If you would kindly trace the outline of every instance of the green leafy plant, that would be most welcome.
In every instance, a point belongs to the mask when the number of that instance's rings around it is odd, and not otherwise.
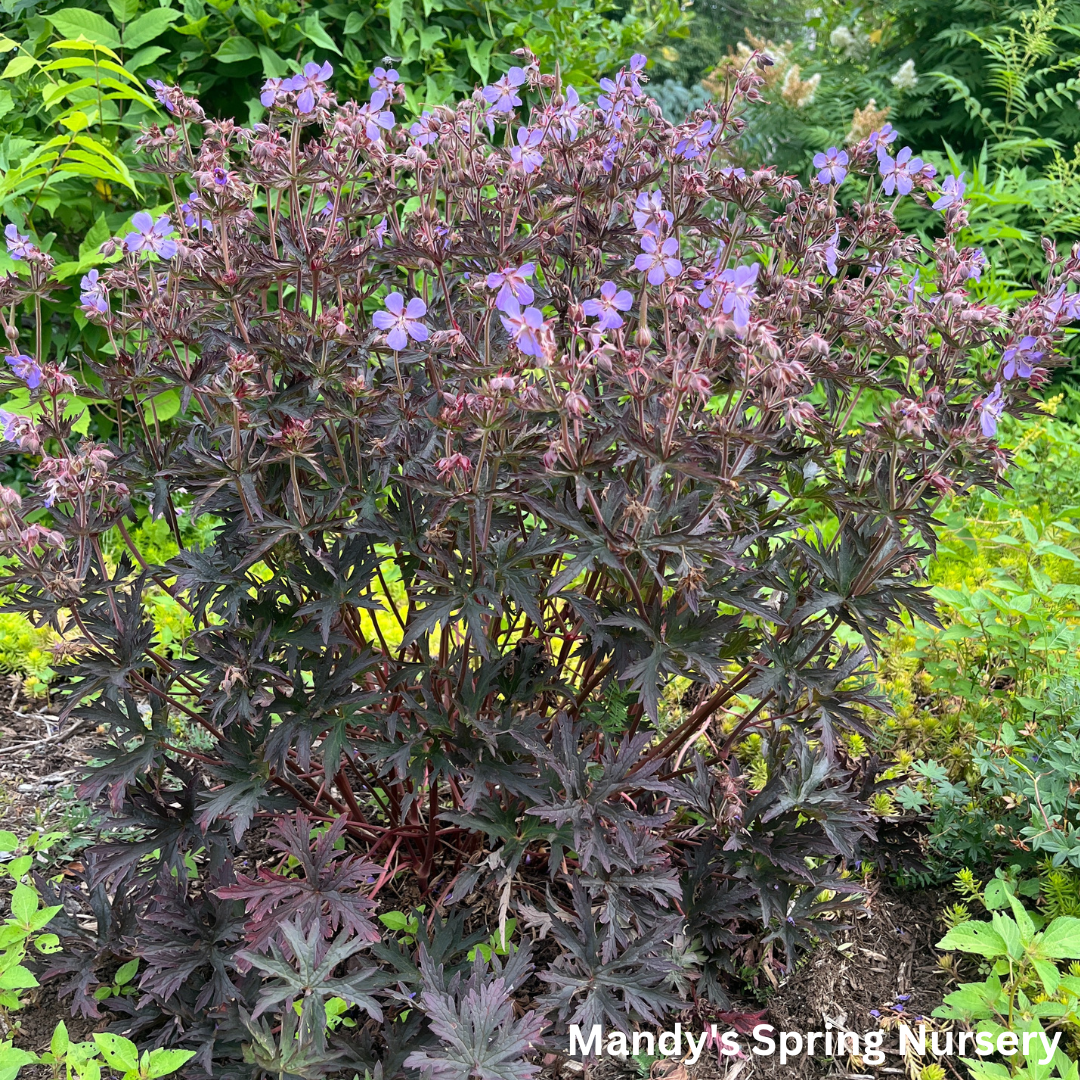
[[[1030,1033],[1048,1037],[1057,1028],[1076,1023],[1080,997],[1080,975],[1061,971],[1060,961],[1080,959],[1080,919],[1061,915],[1046,924],[1040,916],[1028,912],[1007,880],[997,876],[983,894],[983,903],[993,913],[990,921],[966,921],[951,928],[937,948],[979,957],[991,964],[988,976],[980,982],[964,983],[933,1013],[935,1017],[974,1023],[976,1030],[996,1038],[1004,1032]],[[1049,1077],[1075,1078],[1078,1067],[1053,1040],[1037,1038],[1007,1060],[1008,1064],[964,1058],[974,1080],[1045,1080]]]

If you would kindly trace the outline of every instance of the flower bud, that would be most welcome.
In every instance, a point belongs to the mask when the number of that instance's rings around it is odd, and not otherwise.
[[[635,337],[636,343],[643,349],[648,348],[654,339],[648,327],[643,325],[637,331]]]

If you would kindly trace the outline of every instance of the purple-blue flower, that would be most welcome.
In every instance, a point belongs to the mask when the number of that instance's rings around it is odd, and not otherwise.
[[[617,137],[612,136],[607,145],[602,156],[602,166],[605,172],[611,172],[614,164],[615,155],[623,148],[623,144]]]
[[[393,112],[383,108],[387,100],[386,92],[380,90],[373,93],[370,100],[358,108],[356,115],[359,122],[363,124],[366,137],[372,142],[378,141],[381,137],[382,130],[392,130],[395,121]]]
[[[231,174],[226,170],[220,167],[214,167],[212,174],[214,183],[219,186],[223,187],[227,186],[231,178]]]
[[[390,95],[393,91],[394,85],[399,82],[400,76],[398,71],[394,68],[388,69],[377,65],[369,79],[369,86],[375,90],[380,90]]]
[[[1046,300],[1044,304],[1044,320],[1051,328],[1059,318],[1070,321],[1080,318],[1080,292],[1070,294],[1066,293],[1066,288],[1063,284],[1054,295]]]
[[[199,230],[211,231],[213,227],[212,221],[207,217],[203,216],[193,205],[191,201],[185,201],[180,206],[185,226]]]
[[[154,79],[147,79],[147,86],[155,92],[156,100],[170,113],[174,111],[169,95],[170,87],[162,81]]]
[[[564,102],[557,110],[555,115],[561,134],[570,141],[577,139],[580,127],[584,124],[589,114],[589,108],[580,101],[579,94],[573,86],[566,86]]]
[[[740,336],[744,334],[749,325],[751,303],[756,297],[755,284],[759,268],[758,262],[748,265],[741,265],[724,272],[720,279],[726,284],[722,308],[724,314],[732,314],[736,331]]]
[[[484,87],[482,93],[484,98],[489,104],[493,113],[509,113],[522,104],[522,100],[517,93],[517,89],[526,83],[526,72],[520,67],[511,67],[508,72],[493,84]]]
[[[404,299],[400,293],[394,292],[387,296],[385,303],[386,311],[378,311],[373,314],[372,321],[377,328],[387,331],[387,345],[396,352],[406,349],[409,337],[418,342],[427,340],[429,333],[428,328],[420,321],[427,312],[426,303],[419,297],[412,297],[406,306]]]
[[[697,128],[688,135],[681,138],[675,147],[674,153],[685,160],[695,160],[710,146],[713,140],[720,132],[720,128],[707,118],[699,124]]]
[[[741,167],[733,167],[729,166],[720,169],[720,175],[726,179],[736,179],[741,180],[745,179],[745,169]]]
[[[673,212],[663,209],[663,196],[661,191],[655,190],[650,192],[641,192],[637,197],[633,214],[633,220],[636,230],[657,237],[672,226],[674,218]]]
[[[426,146],[435,142],[438,138],[441,125],[440,119],[428,110],[424,110],[418,120],[411,125],[410,133],[414,138],[418,146]]]
[[[839,226],[837,225],[824,250],[823,255],[827,269],[834,276],[838,274],[837,260],[839,252],[838,250],[839,242]]]
[[[996,383],[992,392],[979,404],[981,429],[984,437],[991,438],[996,434],[998,423],[1004,410],[1005,403],[1003,397],[1001,383]]]
[[[40,385],[42,374],[41,369],[33,358],[24,354],[4,356],[4,360],[12,370],[14,375],[26,383],[29,389],[34,390]]]
[[[885,123],[881,129],[871,132],[868,138],[868,145],[872,148],[879,148],[892,143],[898,136],[898,132],[895,131],[890,123]]]
[[[314,111],[317,101],[322,99],[326,92],[326,84],[333,75],[333,67],[328,61],[320,65],[316,62],[309,62],[302,73],[292,77],[282,84],[283,88],[297,93],[296,106],[299,113],[303,116]]]
[[[1027,335],[1017,345],[1007,348],[1003,354],[1003,366],[1002,373],[1005,379],[1011,380],[1017,377],[1028,379],[1032,376],[1034,366],[1044,355],[1042,351],[1035,349],[1037,342],[1035,337]]]
[[[939,195],[932,205],[934,210],[945,210],[963,201],[965,191],[964,172],[958,176],[950,175],[945,178]]]
[[[388,226],[387,218],[384,216],[374,228],[372,231],[375,238],[376,244],[380,249],[384,246],[385,236]]]
[[[12,259],[18,261],[28,258],[38,250],[30,240],[29,236],[19,234],[15,224],[9,223],[5,229],[5,234],[7,249]]]
[[[658,245],[654,236],[648,232],[642,236],[640,244],[643,250],[635,259],[635,269],[646,273],[647,281],[654,286],[661,285],[665,280],[679,276],[682,272],[682,264],[678,257],[679,245],[676,238],[669,237]]]
[[[912,190],[914,185],[913,176],[921,170],[923,164],[920,158],[913,158],[911,149],[907,147],[901,148],[894,161],[883,146],[878,146],[877,153],[879,164],[879,172],[883,179],[883,190],[886,195],[893,195],[894,191],[900,195],[908,195]]]
[[[499,289],[495,304],[500,311],[509,312],[512,305],[528,305],[534,300],[534,291],[527,281],[535,273],[535,264],[530,261],[519,266],[507,265],[487,275],[486,283],[489,289]]]
[[[271,77],[266,79],[261,89],[260,100],[264,107],[270,108],[279,103],[283,93],[287,88],[284,86],[285,80],[281,78],[275,78]]]
[[[526,307],[523,312],[515,299],[507,305],[505,312],[500,317],[505,328],[511,336],[519,351],[525,355],[539,357],[543,356],[543,337],[545,326],[542,312],[534,307]]]
[[[813,166],[819,170],[817,176],[818,181],[823,184],[834,183],[838,185],[846,179],[849,156],[846,151],[831,147],[827,151],[817,153],[813,159]]]
[[[619,312],[630,310],[633,304],[633,295],[627,290],[619,290],[614,282],[608,280],[602,284],[599,297],[585,300],[582,306],[585,315],[598,317],[598,325],[603,329],[615,329],[625,324]]]
[[[976,248],[967,253],[964,261],[961,265],[966,267],[967,280],[979,281],[987,264],[987,259],[982,248]]]
[[[80,297],[81,307],[87,314],[94,313],[106,313],[109,309],[107,290],[103,282],[99,280],[99,273],[96,268],[91,270],[81,279],[80,286],[82,291]]]
[[[123,245],[128,252],[152,252],[165,259],[171,259],[177,253],[177,245],[175,241],[168,238],[173,229],[169,214],[164,214],[155,221],[147,211],[139,211],[132,218],[133,231],[124,238]]]
[[[529,174],[542,166],[544,158],[542,152],[537,148],[542,144],[544,135],[543,129],[535,128],[519,127],[517,134],[518,145],[511,148],[510,155],[513,162],[521,167],[525,174]]]

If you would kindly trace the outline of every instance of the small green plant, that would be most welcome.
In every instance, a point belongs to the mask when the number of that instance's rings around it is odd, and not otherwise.
[[[133,981],[139,967],[139,959],[135,958],[122,965],[117,971],[111,983],[104,983],[94,991],[94,998],[100,1002],[111,997],[132,996],[136,991]]]
[[[499,932],[493,933],[488,943],[480,943],[468,952],[468,960],[474,960],[477,954],[481,955],[485,962],[490,962],[492,954],[502,957],[509,955],[515,948],[510,939],[516,928],[517,920],[512,918],[507,920],[501,928],[501,938]]]
[[[933,1017],[974,1023],[977,1032],[986,1032],[994,1039],[1006,1032],[1037,1034],[1004,1064],[964,1058],[974,1080],[1047,1080],[1052,1076],[1076,1078],[1077,1067],[1060,1046],[1060,1028],[1076,1023],[1080,996],[1080,977],[1061,971],[1059,961],[1080,959],[1080,919],[1062,915],[1047,922],[1038,914],[1028,912],[1005,875],[990,880],[980,899],[991,915],[991,921],[965,921],[953,927],[938,944],[939,949],[981,957],[991,965],[984,981],[965,983],[945,998],[943,1005],[934,1011]]]

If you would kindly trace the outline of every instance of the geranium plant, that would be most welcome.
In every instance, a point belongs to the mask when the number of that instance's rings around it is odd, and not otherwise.
[[[1001,413],[1026,407],[1076,309],[1077,258],[1052,263],[1045,292],[1007,313],[968,294],[984,260],[953,242],[966,217],[961,179],[946,187],[886,129],[835,155],[810,182],[731,166],[743,106],[761,82],[756,55],[719,103],[673,126],[641,92],[645,61],[637,56],[590,104],[523,53],[521,65],[455,108],[439,107],[404,129],[381,90],[364,104],[335,102],[321,70],[266,88],[269,121],[250,128],[211,118],[180,90],[158,89],[174,122],[142,136],[147,161],[176,191],[174,207],[136,215],[131,231],[105,246],[113,265],[83,282],[83,309],[110,337],[109,363],[66,372],[32,354],[16,309],[48,292],[49,257],[24,249],[32,276],[1,282],[12,388],[32,387],[32,406],[5,421],[5,436],[31,458],[37,485],[2,497],[15,607],[65,627],[67,713],[108,729],[111,747],[82,783],[82,796],[107,799],[118,838],[93,852],[88,883],[101,911],[96,939],[71,924],[62,965],[75,1008],[93,1011],[94,966],[135,940],[143,963],[131,1025],[196,1050],[204,1070],[240,1060],[272,1072],[418,1068],[435,1076],[524,1075],[545,1025],[650,1023],[674,1008],[723,1006],[725,969],[783,965],[859,900],[846,863],[872,857],[879,763],[851,750],[877,703],[866,679],[876,642],[905,613],[934,617],[918,576],[944,493],[998,482],[1008,461],[993,440]],[[156,642],[147,599],[166,590],[194,621],[182,656]],[[940,228],[931,246],[896,227],[900,199],[937,203]],[[148,515],[168,522],[180,551],[167,563],[141,552],[131,526]],[[110,437],[75,437],[65,399],[92,400]],[[181,514],[217,523],[204,547],[184,546]],[[328,1001],[348,1003],[357,1026],[328,1027]],[[270,821],[270,858],[252,864]]]

